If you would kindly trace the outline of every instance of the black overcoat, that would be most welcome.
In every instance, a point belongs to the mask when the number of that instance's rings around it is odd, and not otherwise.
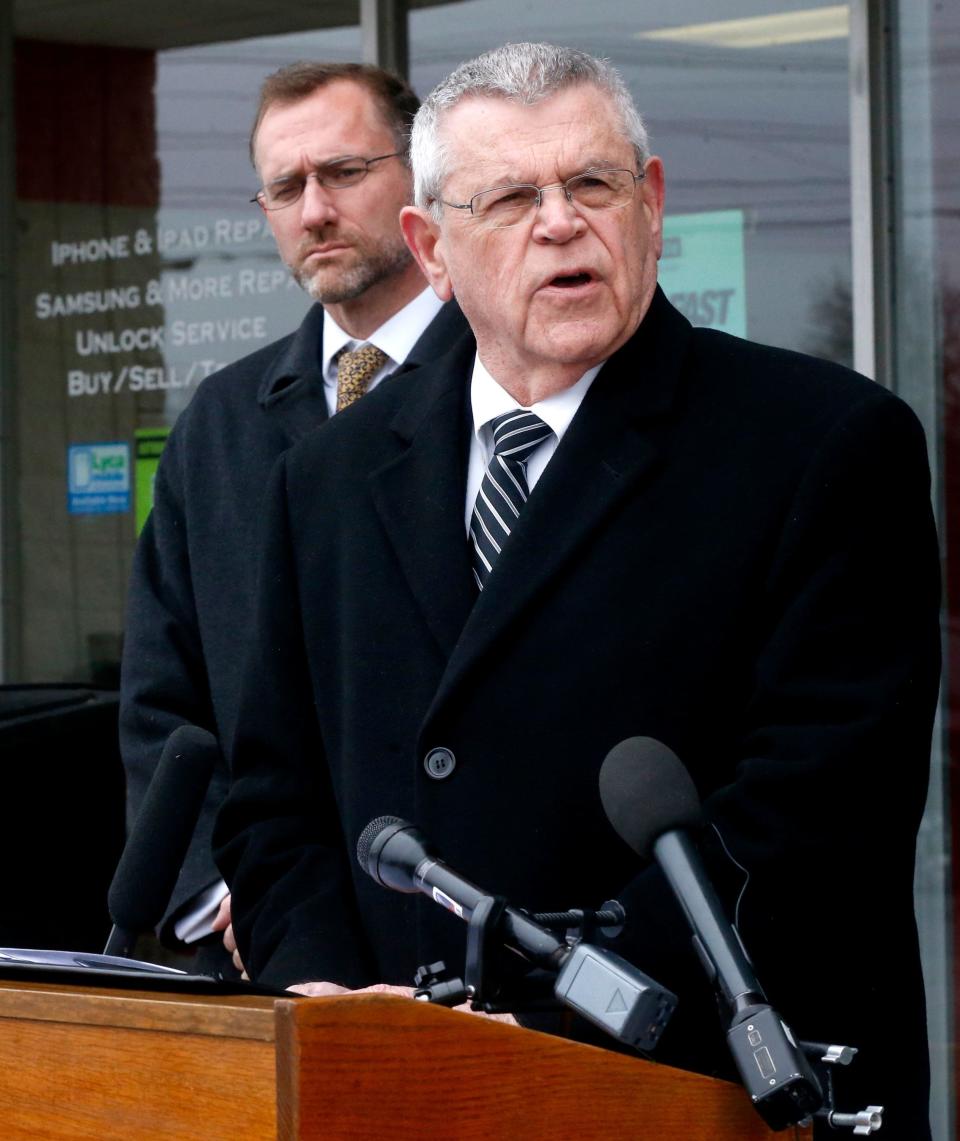
[[[373,817],[391,813],[419,824],[454,868],[517,906],[538,910],[594,905],[619,894],[630,915],[617,949],[680,995],[680,1007],[657,1056],[710,1071],[724,1065],[716,1015],[677,908],[656,869],[644,868],[607,825],[597,792],[597,773],[609,748],[630,735],[651,735],[671,747],[690,769],[716,831],[707,836],[706,860],[739,925],[772,1002],[802,1036],[861,1047],[860,1059],[841,1079],[843,1108],[887,1103],[889,1136],[925,1137],[926,1041],[912,892],[915,838],[923,806],[938,673],[938,563],[923,433],[912,411],[888,391],[838,366],[690,326],[659,292],[636,335],[604,365],[536,487],[482,595],[472,585],[464,519],[471,339],[415,375],[379,390],[281,458],[266,499],[257,615],[234,753],[234,783],[217,826],[218,860],[234,893],[234,915],[245,963],[263,981],[410,982],[416,966],[439,959],[462,965],[464,927],[426,898],[386,892],[360,871],[353,855],[358,834]],[[457,760],[444,780],[429,774],[424,758],[441,746]]]
[[[210,729],[221,742],[230,741],[236,716],[245,636],[250,625],[255,571],[255,540],[263,495],[273,463],[284,450],[329,419],[320,362],[324,309],[315,304],[294,333],[230,365],[203,382],[172,430],[160,462],[154,489],[154,507],[138,543],[129,587],[123,658],[120,727],[122,754],[127,773],[128,819],[133,822],[168,737],[182,723]],[[225,761],[214,773],[198,825],[161,927],[169,939],[178,910],[220,878],[210,850],[211,828],[228,783]],[[426,329],[398,372],[407,372],[445,352],[467,327],[457,305],[448,303]]]

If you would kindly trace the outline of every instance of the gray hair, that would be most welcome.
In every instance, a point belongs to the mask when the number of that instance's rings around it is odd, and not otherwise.
[[[592,85],[608,95],[620,120],[623,133],[634,147],[641,170],[649,155],[649,143],[646,129],[624,80],[610,62],[575,49],[540,43],[516,43],[491,50],[461,65],[426,98],[414,120],[411,136],[411,162],[414,174],[414,193],[417,206],[431,209],[435,217],[439,218],[441,188],[450,171],[450,149],[440,133],[441,118],[461,101],[470,96],[495,97],[531,105],[565,89],[579,85]]]

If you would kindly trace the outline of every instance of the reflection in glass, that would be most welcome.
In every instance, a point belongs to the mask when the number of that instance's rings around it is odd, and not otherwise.
[[[674,225],[674,254],[686,256],[686,245],[695,242],[696,263],[663,265],[661,280],[676,279],[667,292],[693,321],[851,363],[848,67],[845,13],[815,5],[798,5],[790,36],[775,24],[753,24],[751,47],[722,41],[730,20],[776,17],[783,4],[712,3],[684,0],[665,9],[613,0],[559,10],[550,0],[532,0],[520,9],[510,0],[470,0],[410,12],[411,77],[422,95],[461,61],[508,40],[546,39],[610,58],[623,74],[651,131],[653,149],[666,163],[668,225]],[[728,239],[715,259],[703,232],[714,216]],[[678,31],[703,23],[707,15],[714,28],[708,37],[676,39]],[[743,322],[731,326],[722,317],[733,306],[743,311]],[[743,242],[739,252],[731,245],[731,213]]]

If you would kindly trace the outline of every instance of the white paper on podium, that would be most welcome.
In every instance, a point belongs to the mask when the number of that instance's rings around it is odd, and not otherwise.
[[[179,976],[187,975],[184,971],[155,963],[89,952],[0,947],[0,963],[54,967],[99,969],[108,968],[126,971],[141,971],[146,973]]]

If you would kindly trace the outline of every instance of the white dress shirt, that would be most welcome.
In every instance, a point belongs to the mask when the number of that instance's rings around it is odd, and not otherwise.
[[[469,536],[473,511],[483,477],[494,451],[491,421],[522,406],[492,377],[480,360],[476,356],[471,381],[471,402],[474,430],[471,438],[468,465],[465,511],[466,530]],[[531,455],[526,466],[528,489],[532,491],[547,465],[602,365],[590,369],[572,386],[529,407],[552,430],[552,434]]]
[[[364,340],[354,339],[340,327],[327,311],[324,316],[321,357],[325,396],[329,415],[335,415],[337,399],[337,374],[336,355],[343,349],[353,350],[365,344],[374,345],[386,355],[387,360],[374,376],[367,389],[368,393],[404,362],[418,340],[444,304],[428,286],[402,309]]]

